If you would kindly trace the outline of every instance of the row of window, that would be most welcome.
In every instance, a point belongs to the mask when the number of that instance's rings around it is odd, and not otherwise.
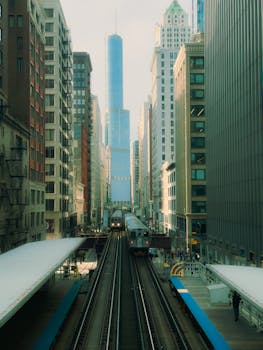
[[[59,183],[60,185],[60,194],[68,195],[69,191],[69,185],[61,182]],[[55,193],[55,183],[53,182],[46,182],[46,193]]]
[[[64,212],[69,210],[69,201],[64,199],[60,199],[59,204],[59,210]],[[46,211],[54,211],[55,207],[55,200],[53,199],[46,199]]]
[[[42,225],[44,224],[44,212],[38,212],[34,213],[36,212],[31,212],[31,227]]]
[[[75,62],[73,65],[73,69],[85,69],[85,65],[83,62],[82,64],[78,63],[76,64]]]
[[[19,29],[23,28],[23,16],[21,15],[17,15],[16,17],[13,15],[9,15],[9,28],[14,28],[16,25],[18,29],[21,28]]]
[[[206,196],[206,185],[192,185],[192,197],[201,197]],[[172,186],[168,188],[168,196],[176,196],[176,186]]]
[[[44,192],[39,190],[33,190],[32,188],[31,193],[31,204],[44,204]]]

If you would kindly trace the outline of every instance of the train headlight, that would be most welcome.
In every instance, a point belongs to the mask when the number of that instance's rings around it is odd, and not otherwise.
[[[117,223],[117,226],[120,226],[120,223]]]

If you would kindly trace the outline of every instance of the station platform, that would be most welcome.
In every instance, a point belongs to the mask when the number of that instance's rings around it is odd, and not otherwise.
[[[206,280],[199,269],[196,274],[194,269],[187,272],[187,264],[191,265],[191,262],[182,261],[177,257],[171,259],[162,252],[158,250],[158,256],[152,259],[154,265],[162,280],[168,280],[171,274],[172,267],[178,264],[179,271],[181,263],[183,270],[181,276],[177,276],[199,306],[205,313],[209,319],[221,334],[229,346],[233,350],[263,350],[263,332],[261,328],[255,326],[256,321],[253,319],[251,324],[244,316],[240,309],[239,320],[235,322],[232,305],[228,302],[219,302],[211,301],[211,295],[208,287],[213,285],[210,280]],[[261,274],[253,277],[253,268],[250,270],[246,267],[219,265],[211,265],[209,270],[215,273],[208,278],[216,278],[216,274],[221,277],[218,281],[214,280],[215,285],[221,281],[230,291],[234,289],[240,292],[242,300],[244,311],[257,309],[257,315],[261,313],[263,293],[260,290],[262,282],[261,273],[263,273],[263,269],[258,269],[257,273]],[[208,269],[206,265],[199,264],[203,266],[203,272]],[[238,270],[245,270],[241,272]]]
[[[248,321],[240,315],[239,321],[235,322],[232,307],[231,305],[219,304],[210,303],[210,296],[205,284],[200,277],[180,277],[183,284],[189,291],[195,300],[224,338],[232,350],[263,350],[263,332],[258,332],[255,327],[249,325]]]

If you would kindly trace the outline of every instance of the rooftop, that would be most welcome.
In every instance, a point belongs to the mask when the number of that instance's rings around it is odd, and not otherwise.
[[[0,255],[0,278],[1,282],[0,299],[0,327],[5,323],[29,300],[31,296],[45,284],[51,276],[58,268],[81,244],[86,239],[82,238],[65,238],[63,239],[40,241],[25,244]]]

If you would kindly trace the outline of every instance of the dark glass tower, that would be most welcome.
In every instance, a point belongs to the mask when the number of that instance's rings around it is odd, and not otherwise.
[[[122,39],[119,35],[115,34],[108,37],[107,48],[107,106],[106,139],[106,143],[109,147],[110,153],[110,171],[109,178],[111,201],[113,205],[118,207],[130,205],[130,136],[129,111],[123,109],[123,70],[122,47]]]

